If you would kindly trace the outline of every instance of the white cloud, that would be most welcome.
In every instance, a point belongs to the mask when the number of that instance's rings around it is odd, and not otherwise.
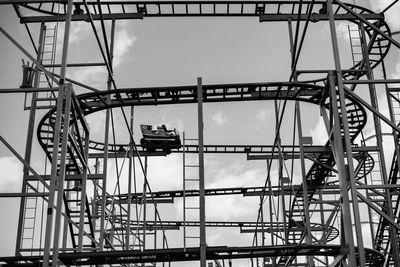
[[[126,23],[121,23],[120,29],[116,31],[115,37],[114,52],[113,66],[116,68],[122,65],[126,60],[128,55],[132,48],[136,38],[133,34],[129,33]],[[74,69],[71,74],[71,78],[78,81],[89,85],[96,86],[104,85],[107,79],[107,69],[104,67],[89,67],[91,68],[78,69]],[[69,44],[81,44],[88,41],[88,34],[92,34],[90,24],[83,22],[79,22],[77,23],[73,23],[73,27],[71,27],[70,40]],[[63,36],[64,29],[62,28],[59,33],[60,36]],[[58,45],[58,48],[61,49],[62,40]]]
[[[74,22],[76,23],[72,23],[72,26],[70,32],[69,42],[70,44],[74,43],[78,43],[80,41],[85,40],[82,38],[85,38],[87,34],[91,31],[91,26],[89,23],[85,22]]]
[[[70,76],[72,79],[85,84],[92,86],[99,86],[103,84],[104,86],[106,79],[107,81],[107,72],[105,68],[103,67],[92,67],[88,68],[84,68],[76,69],[72,72]]]
[[[315,127],[310,130],[309,134],[312,136],[314,145],[323,145],[327,142],[328,138],[328,136],[323,118],[321,117],[320,116],[318,122],[315,126]]]
[[[18,160],[12,157],[0,157],[0,188],[1,192],[20,192],[22,183],[23,172],[21,171],[23,170],[22,165]]]
[[[115,54],[114,61],[114,66],[117,67],[126,59],[126,55],[130,52],[130,50],[133,46],[134,42],[136,41],[136,37],[131,34],[124,28],[121,29],[121,30],[116,33],[115,47],[114,56]]]
[[[341,22],[338,24],[336,24],[336,31],[338,38],[339,38],[346,42],[346,43],[350,43],[349,28],[349,24],[351,30],[353,25],[353,27],[356,27],[355,24],[351,24],[347,22]]]
[[[226,125],[229,123],[228,119],[227,119],[222,111],[219,111],[212,116],[212,120],[217,126],[221,126]]]
[[[95,140],[99,141],[103,139],[104,138],[105,128],[105,120],[106,118],[105,111],[100,111],[102,112],[97,112],[85,117],[90,129],[90,136],[91,140]]]
[[[71,23],[69,39],[69,44],[75,44],[80,42],[81,41],[86,41],[88,33],[91,31],[91,26],[89,23],[81,21],[77,21],[79,22],[75,22]],[[57,46],[58,54],[60,55],[63,48],[64,35],[65,31],[65,25],[63,24],[58,24],[57,39]],[[46,26],[48,30],[49,29],[56,27],[56,24],[50,24]],[[50,35],[52,32],[49,31],[47,34]]]

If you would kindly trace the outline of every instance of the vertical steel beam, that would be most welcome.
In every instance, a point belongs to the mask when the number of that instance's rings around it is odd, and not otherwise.
[[[108,160],[108,151],[110,124],[111,109],[106,109],[105,128],[104,144],[103,169],[102,188],[101,201],[100,220],[99,251],[103,251],[104,247],[104,243],[105,217],[106,204],[107,190],[107,182]],[[112,64],[113,60],[115,29],[115,20],[112,20],[111,29],[110,51],[111,55],[111,59],[110,64]],[[107,90],[112,90],[112,78],[109,73],[107,84]],[[110,93],[105,101],[109,102],[111,99]]]
[[[268,159],[267,160],[267,170],[268,174],[267,179],[268,187],[269,195],[268,193],[269,199],[269,207],[270,227],[270,231],[271,245],[273,246],[275,245],[275,241],[274,236],[275,235],[274,230],[275,228],[273,222],[274,218],[273,207],[273,203],[274,199],[273,198],[272,185],[270,177],[270,171],[271,165]],[[272,267],[276,267],[277,262],[276,261],[276,257],[273,257],[272,260]],[[278,222],[277,220],[277,224],[278,226]]]
[[[62,249],[66,250],[68,243],[68,231],[69,227],[68,217],[66,216],[64,216],[63,224],[63,228],[62,245]],[[70,188],[72,181],[67,181],[66,184],[66,188]],[[70,195],[69,197],[70,192],[65,192],[67,200],[68,198],[69,200]]]
[[[54,148],[52,160],[52,172],[53,188],[51,185],[51,190],[57,190],[57,201],[54,230],[53,254],[52,259],[52,265],[56,266],[58,263],[59,232],[60,228],[62,208],[64,179],[65,177],[65,164],[67,149],[69,122],[71,99],[72,89],[71,85],[66,86],[64,83],[66,73],[69,41],[69,34],[71,22],[73,0],[68,0],[64,36],[64,40],[61,60],[60,79],[60,89],[58,99],[61,104],[57,103],[57,114],[56,125],[58,123],[59,127],[56,126],[54,135]],[[47,239],[45,243],[48,247],[45,251],[44,263],[44,267],[47,267],[49,262],[50,244],[51,232],[48,236],[47,230],[52,231],[53,213],[53,208],[52,208],[55,198],[55,192],[50,192],[50,196],[49,200],[52,198],[48,205],[48,221],[50,225],[46,224],[46,237]],[[61,164],[59,172],[57,175],[58,167],[57,168],[58,161],[58,145],[59,141],[55,139],[60,137],[59,132],[61,129],[61,120],[64,119],[64,126],[62,139]],[[64,110],[63,107],[64,98],[66,99]],[[64,117],[63,119],[62,113],[64,113]]]
[[[56,183],[57,196],[55,220],[54,229],[53,252],[52,259],[52,265],[57,267],[58,263],[59,246],[62,212],[63,208],[64,192],[64,182],[66,173],[66,169],[68,139],[68,135],[70,122],[72,90],[72,84],[63,85],[65,89],[65,97],[64,116],[59,118],[63,121],[63,126],[61,140],[61,146],[60,165],[59,172]],[[56,165],[58,162],[56,160]]]
[[[383,184],[388,185],[388,177],[386,169],[385,157],[383,149],[382,129],[380,120],[374,113],[373,115],[377,145],[379,152],[382,180]],[[368,80],[373,80],[374,78],[372,70],[370,64],[367,41],[364,24],[361,21],[359,24],[361,32],[361,45],[363,54],[364,62]],[[400,265],[399,244],[397,232],[395,228],[391,225],[389,225],[390,239],[391,246],[394,263],[394,267],[399,267]],[[375,110],[379,111],[376,91],[375,84],[369,83],[369,94],[370,92],[371,105]],[[394,218],[392,203],[391,199],[392,199],[391,193],[389,189],[385,189],[386,200],[386,204],[388,207],[387,213],[390,218]]]
[[[183,136],[182,134],[183,140],[182,139],[183,144],[182,157],[183,163],[182,161],[183,167],[183,171],[182,175],[183,179],[183,197],[182,201],[183,207],[183,244],[184,252],[186,252],[186,185],[185,181],[186,173],[186,156],[185,152],[186,148],[185,137],[185,133],[183,130]]]
[[[60,76],[60,85],[64,84],[66,74],[67,66],[68,52],[70,32],[71,20],[72,14],[73,0],[68,0],[66,17],[64,33],[63,46],[61,61]]]
[[[127,204],[127,225],[126,229],[125,248],[127,250],[129,250],[130,244],[130,235],[131,229],[130,225],[131,215],[131,206],[132,198],[131,200],[132,194],[132,182],[133,174],[132,176],[133,170],[133,164],[135,164],[133,154],[134,146],[132,141],[130,143],[129,154],[129,158],[128,179],[128,192],[127,197],[128,195]],[[133,129],[134,123],[134,108],[132,105],[131,109],[130,118],[130,129]]]
[[[83,242],[84,226],[85,222],[84,222],[86,210],[86,203],[87,177],[89,165],[88,164],[89,140],[89,132],[84,132],[85,134],[85,141],[84,154],[86,166],[84,170],[82,175],[81,188],[81,193],[80,214],[79,225],[78,246],[78,251],[81,252],[83,251]],[[79,109],[77,109],[77,112],[79,112]]]
[[[206,267],[206,239],[205,216],[206,218],[205,211],[205,184],[204,177],[205,179],[204,172],[204,140],[203,133],[204,129],[203,118],[203,97],[202,78],[198,77],[197,81],[198,115],[198,126],[199,154],[199,191],[200,223],[200,267]]]
[[[103,251],[105,243],[105,234],[104,236],[105,226],[106,214],[105,214],[107,198],[107,182],[108,160],[108,146],[109,142],[110,120],[110,115],[111,111],[110,109],[106,109],[105,127],[104,144],[103,168],[102,173],[101,201],[100,218],[100,223],[99,246],[99,251]],[[110,95],[107,95],[107,102],[111,100]],[[111,83],[109,78],[108,86],[111,87]]]
[[[323,196],[321,190],[319,190],[318,195],[319,195],[319,199],[321,202],[319,205],[320,211],[321,209],[320,216],[320,220],[322,227],[323,225],[322,240],[322,244],[327,244],[327,240],[326,236],[327,230],[325,217],[324,210],[324,204],[322,203],[323,199]],[[328,263],[328,257],[326,254],[324,257],[326,262]],[[332,213],[335,212],[334,210]]]
[[[281,144],[279,124],[279,119],[280,115],[279,108],[277,102],[277,100],[274,100],[275,110],[275,119],[276,123],[275,136],[274,144],[275,144],[278,150],[278,161],[279,167],[278,171],[279,179],[278,184],[282,189],[284,185],[283,182],[283,155],[281,149]],[[289,232],[287,220],[286,215],[286,211],[285,195],[281,189],[280,199],[281,197],[282,209],[282,217],[283,225],[285,236],[285,241],[287,245],[289,242]],[[271,161],[272,163],[272,158]]]
[[[65,94],[65,85],[61,85],[59,93],[57,103],[57,107],[56,120],[54,130],[52,159],[52,163],[50,181],[49,198],[47,211],[46,228],[44,247],[43,267],[48,267],[49,265],[51,249],[51,243],[53,232],[53,209],[56,191],[56,183],[58,179],[58,165],[57,167],[58,159],[58,154],[60,139],[61,120],[64,102]]]
[[[311,230],[309,214],[309,209],[308,190],[306,172],[304,152],[303,139],[301,119],[300,105],[298,101],[296,101],[295,106],[295,110],[297,123],[298,133],[298,137],[300,153],[300,160],[302,179],[303,199],[304,211],[304,215],[306,235],[306,242],[308,245],[312,245]],[[312,256],[308,256],[308,266],[313,267],[314,265],[313,258]]]
[[[30,108],[28,127],[26,144],[24,160],[29,164],[31,160],[32,146],[34,131],[36,112],[36,104],[37,92],[32,92],[32,96]],[[23,240],[22,239],[23,235],[24,219],[25,204],[26,198],[21,196],[20,203],[19,218],[18,223],[17,234],[15,255],[18,256],[19,255]],[[37,61],[41,63],[42,57],[42,53],[44,45],[44,34],[46,27],[44,23],[42,23],[40,29],[39,38],[39,42],[37,56]],[[27,187],[27,178],[29,174],[29,168],[24,167],[23,179],[22,188],[22,193],[26,193]],[[38,88],[39,84],[40,70],[36,67],[35,73],[34,88]]]
[[[361,266],[365,266],[365,256],[361,225],[360,215],[357,195],[357,191],[355,183],[355,176],[353,162],[351,143],[350,139],[348,122],[345,99],[344,88],[342,77],[341,66],[336,32],[334,16],[332,4],[332,0],[327,0],[327,9],[329,20],[333,51],[336,74],[336,79],[330,75],[330,80],[333,79],[334,83],[331,83],[331,101],[336,102],[336,90],[335,93],[335,98],[332,100],[333,94],[332,92],[335,87],[336,81],[338,87],[340,106],[342,123],[343,125],[343,136],[347,162],[345,166],[347,169],[347,174],[341,178],[349,178],[350,189],[352,197],[352,203],[355,226],[358,249],[359,263]],[[343,183],[347,183],[346,179]],[[342,191],[342,195],[346,192]],[[340,125],[339,121],[336,122]]]
[[[343,148],[343,142],[341,134],[341,127],[338,104],[336,99],[335,76],[333,72],[330,72],[328,76],[330,89],[330,109],[332,118],[331,119],[333,134],[332,143],[331,143],[335,157],[337,167],[342,201],[341,202],[341,225],[342,229],[341,238],[341,247],[343,253],[347,254],[348,266],[357,266],[355,247],[353,237],[351,213],[349,196],[348,195],[348,173],[345,162],[345,154]]]
[[[142,236],[143,252],[146,248],[146,242],[147,222],[147,191],[148,181],[147,177],[148,171],[148,158],[149,157],[145,156],[144,173],[143,189],[142,198],[143,220],[143,238]],[[143,266],[146,264],[142,263],[142,267]]]

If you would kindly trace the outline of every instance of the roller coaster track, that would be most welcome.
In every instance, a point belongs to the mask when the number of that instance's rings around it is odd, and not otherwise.
[[[224,16],[239,17],[260,17],[260,21],[270,20],[275,21],[292,16],[296,18],[298,7],[298,2],[292,1],[219,1],[213,2],[203,1],[177,2],[171,1],[149,2],[112,1],[99,3],[105,16],[128,15],[132,13],[139,14],[143,17],[195,17],[199,16],[214,17]],[[253,101],[279,99],[286,100],[303,101],[319,105],[322,99],[324,87],[317,84],[325,84],[324,78],[318,80],[305,82],[257,83],[213,85],[203,85],[203,102],[207,103],[231,101]],[[84,94],[77,96],[80,107],[85,116],[102,110],[118,107],[197,103],[196,86],[132,88]],[[312,165],[307,174],[307,183],[313,187],[322,186],[331,171],[328,167],[333,167],[335,163],[332,152],[322,152],[317,158],[318,163]],[[376,67],[383,59],[389,50],[390,42],[366,23],[364,26],[369,39],[368,50],[370,57],[370,64],[372,68]],[[346,110],[349,120],[350,140],[354,141],[366,123],[366,112],[360,104],[349,96],[346,96]],[[55,117],[55,108],[43,117],[39,124],[37,131],[39,142],[50,160],[52,155]],[[66,2],[50,2],[43,3],[27,3],[19,5],[39,13],[52,16],[65,15]],[[362,7],[347,4],[350,8],[370,21],[384,33],[390,35],[390,31],[382,16]],[[313,13],[314,21],[326,20],[327,16],[323,12],[325,1],[315,1],[312,11],[310,2],[304,1],[304,14]],[[304,206],[293,203],[289,215],[290,221],[294,223],[292,227],[301,220]],[[347,10],[338,5],[334,5],[335,18],[356,22],[356,20]],[[364,177],[374,165],[366,158],[359,160],[365,167],[360,166],[360,170],[357,174],[357,178]],[[67,171],[72,174],[79,174],[82,167],[77,160],[72,160],[67,166]],[[357,79],[364,73],[355,71],[348,71],[343,74],[344,80]],[[88,2],[90,13],[98,14],[98,2]],[[104,145],[91,140],[90,148],[104,150]],[[363,63],[361,62],[349,69],[362,69]],[[296,193],[297,203],[301,202],[301,190]],[[310,191],[307,196],[311,199],[315,191]],[[300,238],[293,240],[293,244],[301,242]],[[75,158],[68,150],[69,159]],[[111,145],[107,149],[111,151],[116,149]],[[55,12],[60,9],[60,14]]]
[[[99,4],[100,4],[103,19],[118,19],[141,18],[164,17],[259,17],[261,21],[286,21],[289,19],[298,20],[299,1],[243,1],[237,1],[102,1],[99,3],[97,1],[87,1],[88,9],[94,20],[99,14]],[[21,17],[21,22],[36,22],[40,22],[45,20],[44,15],[48,15],[54,19],[59,20],[65,19],[67,1],[51,1],[28,0],[25,2],[22,0],[20,6],[32,10],[43,16],[29,17]],[[364,27],[369,38],[368,50],[371,68],[376,67],[383,59],[389,50],[390,42],[379,33],[374,30],[370,25],[365,24]],[[316,22],[324,20],[328,20],[328,16],[324,13],[326,9],[326,1],[307,1],[303,1],[300,20],[305,20],[308,12],[312,14],[310,20]],[[346,5],[358,14],[372,23],[384,33],[390,35],[390,29],[384,20],[383,14],[377,14],[366,8],[346,3]],[[333,2],[335,19],[356,22],[356,18],[347,10]],[[356,72],[348,72],[342,76],[346,79],[358,79],[364,73]],[[75,20],[89,21],[89,16],[82,14],[74,14],[72,18]],[[74,5],[78,8],[83,8],[83,2],[74,1]],[[350,69],[357,69],[362,67],[363,63],[359,62]],[[137,16],[130,17],[133,14]]]
[[[91,93],[78,96],[77,99],[85,116],[106,109],[125,106],[159,105],[164,104],[189,103],[196,103],[196,86],[189,86],[187,87],[173,87],[151,88],[128,89]],[[227,101],[253,101],[278,99],[297,100],[315,104],[319,104],[324,87],[320,86],[300,83],[252,83],[248,84],[212,85],[205,85],[203,89],[204,90],[203,99],[204,103]],[[349,128],[352,140],[358,135],[365,124],[366,120],[366,116],[365,111],[361,105],[354,101],[349,95],[346,100],[346,107],[349,120]],[[49,128],[54,122],[55,108],[43,117],[39,124],[37,132],[40,144],[50,159],[53,149],[51,127]],[[307,178],[311,185],[316,186],[321,185],[326,176],[329,174],[330,170],[320,164],[314,163],[307,174]],[[323,152],[317,157],[318,161],[326,166],[335,166],[332,152]],[[72,161],[68,167],[69,173],[78,172],[80,168],[76,161]],[[297,228],[293,224],[292,229],[298,232]],[[291,218],[296,219],[293,211]],[[301,207],[297,208],[293,207],[300,212]]]
[[[185,250],[181,249],[146,250],[144,251],[137,250],[123,251],[107,251],[95,252],[73,253],[59,253],[59,259],[67,266],[83,266],[107,264],[125,264],[134,263],[157,262],[192,261],[197,261],[201,258],[199,248],[188,248]],[[295,254],[302,256],[312,255],[323,256],[336,256],[341,254],[341,250],[339,245],[278,245],[276,246],[250,247],[207,247],[207,259],[212,260],[233,259],[263,257],[270,257],[287,256]],[[5,263],[9,266],[41,266],[42,260],[42,256],[31,256],[29,257],[4,257],[0,258],[0,263]],[[383,259],[383,255],[373,249],[365,249],[368,266],[381,266]],[[20,263],[25,261],[25,265]]]

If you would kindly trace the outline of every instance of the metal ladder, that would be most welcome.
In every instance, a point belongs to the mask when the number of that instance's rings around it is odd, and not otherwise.
[[[187,227],[187,218],[189,214],[192,215],[193,211],[197,211],[197,219],[199,222],[200,218],[199,214],[200,212],[200,207],[198,202],[197,205],[188,205],[186,197],[186,190],[189,189],[199,190],[200,186],[199,184],[200,180],[198,176],[199,172],[199,159],[197,159],[197,163],[188,163],[187,153],[185,153],[187,141],[192,142],[198,143],[198,139],[189,139],[185,137],[185,132],[183,132],[183,243],[184,249],[186,252],[187,244],[188,240],[198,239],[200,243],[200,232],[196,233],[192,233],[193,235],[188,234]],[[194,177],[193,173],[196,173],[196,177]],[[190,174],[188,176],[188,170]],[[197,153],[193,155],[198,155]],[[191,161],[196,161],[195,159]]]
[[[363,56],[362,45],[361,41],[360,30],[358,26],[350,25],[352,26],[348,25],[349,38],[353,64],[353,66],[358,66],[363,60]]]
[[[48,67],[45,68],[51,73],[54,73],[54,66],[56,53],[57,37],[58,27],[56,24],[54,27],[50,27],[45,26],[44,30],[42,51],[40,52],[41,64]],[[52,108],[56,106],[57,97],[54,92],[40,92],[35,100],[36,104],[36,109],[47,109]],[[43,72],[39,70],[39,81],[38,88],[44,88],[48,87],[52,88],[54,84],[53,80],[49,77]],[[27,104],[29,93],[25,93],[24,109],[28,110],[32,108]]]
[[[35,228],[38,220],[38,202],[43,202],[38,200],[39,197],[25,197],[25,206],[24,210],[21,243],[21,250],[30,249],[30,254],[33,255],[33,248],[38,245],[35,241],[35,234],[38,234],[38,229]],[[42,50],[39,57],[42,64],[54,64],[57,34],[57,26],[50,28],[44,25],[42,45]],[[30,181],[25,192],[30,193],[35,193],[35,189],[40,192],[41,186],[41,182],[37,181]],[[47,78],[45,82],[44,80],[46,76],[43,72],[39,72],[39,82],[38,87],[52,87],[52,82]],[[28,94],[32,93],[25,93],[24,110],[29,110],[33,107],[27,104],[29,99]],[[37,109],[49,108],[48,104],[47,107],[40,107],[36,106]]]
[[[38,197],[26,197],[25,200],[24,217],[23,225],[21,241],[21,249],[30,249],[30,255],[33,255],[33,249],[35,245],[35,232],[37,231],[36,226],[37,219],[37,215]],[[30,185],[37,189],[38,191],[40,182],[39,181],[30,182]],[[29,186],[27,186],[27,193],[35,193],[35,191]]]

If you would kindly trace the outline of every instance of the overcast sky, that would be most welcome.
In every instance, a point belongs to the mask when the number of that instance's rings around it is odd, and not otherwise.
[[[114,69],[117,88],[148,86],[177,85],[195,85],[197,77],[203,77],[203,84],[251,82],[271,82],[288,81],[290,74],[290,59],[288,29],[287,23],[259,23],[257,17],[248,18],[148,18],[138,21],[117,21]],[[274,127],[273,101],[245,103],[204,104],[205,144],[272,144]],[[245,155],[206,155],[206,188],[264,185],[267,171],[265,162],[246,161]],[[135,140],[139,142],[141,135],[138,128],[139,124],[166,125],[170,128],[175,128],[192,138],[197,135],[196,105],[176,105],[156,107],[135,107]],[[22,156],[25,148],[28,112],[23,110],[25,96],[16,94],[0,95],[0,133]],[[299,69],[333,69],[333,63],[328,23],[321,22],[310,26],[299,63]],[[257,215],[258,199],[239,196],[207,198],[207,221],[254,221]],[[182,189],[182,159],[180,154],[172,154],[165,158],[153,158],[149,160],[149,180],[153,190]],[[88,22],[73,22],[71,30],[69,62],[101,62],[101,56]],[[21,59],[27,59],[1,34],[0,39],[0,88],[17,88],[21,83]],[[0,256],[13,255],[19,202],[15,199],[0,199],[0,210],[7,219],[0,220],[0,235],[8,237],[9,242],[0,242]],[[0,144],[0,192],[16,192],[20,190],[21,164]],[[312,136],[315,144],[324,144],[327,140],[318,109],[310,104],[301,104],[303,117],[303,132],[305,136]],[[33,55],[33,50],[25,30],[10,6],[0,6],[0,25]],[[238,229],[226,231],[212,229],[208,233],[208,245],[251,245],[252,234],[240,234]],[[68,69],[68,77],[102,90],[106,89],[106,70],[101,68]],[[337,23],[342,64],[344,68],[351,66],[350,48],[346,23]],[[100,141],[103,137],[104,111],[87,117],[93,139]],[[293,116],[293,105],[289,103],[282,129],[283,144],[291,144]],[[398,77],[400,71],[399,50],[393,48],[387,57],[389,77]],[[181,218],[182,211],[181,200],[172,205],[160,207],[165,220]],[[44,169],[45,155],[39,147],[35,136],[32,166],[41,173]],[[399,14],[400,8],[398,4],[386,15],[392,31],[400,31],[400,20],[395,14]],[[127,133],[120,115],[116,110],[117,140],[127,141]],[[371,0],[363,5],[378,11],[390,4],[390,0]],[[181,240],[175,232],[170,239],[171,246],[181,246]],[[32,27],[34,40],[38,38],[38,24]],[[112,193],[115,179],[110,179],[109,188]],[[81,88],[76,88],[78,93],[88,92]],[[110,173],[115,171],[115,166],[110,165]],[[41,118],[44,113],[38,112],[37,118]],[[58,48],[63,44],[60,37]],[[244,267],[248,261],[242,261]]]

